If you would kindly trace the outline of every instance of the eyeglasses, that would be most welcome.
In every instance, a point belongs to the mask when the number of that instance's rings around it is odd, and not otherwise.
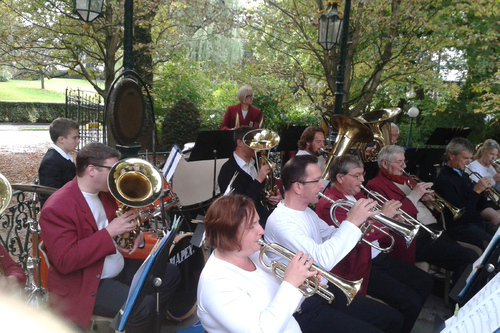
[[[364,177],[366,174],[366,172],[362,172],[364,173],[352,174],[350,174],[348,173],[344,175],[348,175],[358,180],[362,177]]]
[[[106,168],[110,170],[112,167],[111,166],[107,166],[95,164],[91,164],[96,167]]]
[[[394,161],[390,162],[396,164],[400,166],[407,165],[408,160],[407,162],[407,160],[403,161]]]
[[[254,97],[253,93],[252,95],[246,95],[246,98],[253,98]]]
[[[297,181],[296,183],[306,184],[313,183],[311,184],[315,183],[317,183],[322,180],[320,179],[316,180],[308,181]]]

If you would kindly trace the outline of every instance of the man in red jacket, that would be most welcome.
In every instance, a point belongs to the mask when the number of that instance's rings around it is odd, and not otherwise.
[[[353,251],[334,267],[333,273],[349,279],[369,278],[363,287],[367,294],[383,301],[403,314],[404,322],[401,332],[410,332],[433,286],[432,278],[425,272],[407,263],[400,259],[388,256],[384,253],[363,243],[359,243]],[[364,182],[364,170],[362,162],[353,156],[345,155],[336,158],[330,168],[329,173],[332,183],[331,187],[325,190],[324,194],[334,200],[342,199],[354,202],[366,197],[361,191],[360,185]],[[328,223],[332,224],[330,213],[331,203],[322,197],[315,208],[318,216]],[[383,214],[392,217],[396,215],[396,210],[402,205],[398,202],[393,200],[385,204],[382,208]],[[336,221],[344,221],[346,212],[341,209],[336,209]],[[373,234],[368,240],[383,244],[381,237]],[[399,236],[394,236],[397,241]]]
[[[130,284],[134,274],[143,261],[135,259],[125,259],[122,254],[129,251],[117,246],[112,238],[134,230],[135,226],[131,221],[139,215],[135,209],[115,218],[117,203],[108,190],[107,180],[110,168],[118,161],[119,154],[114,150],[100,143],[90,143],[81,150],[76,159],[77,176],[50,197],[45,204],[41,212],[40,221],[44,243],[50,264],[48,279],[51,305],[66,319],[87,330],[92,313],[108,317],[114,317],[127,299]],[[127,333],[149,331],[155,326],[155,295],[146,295],[141,301],[137,302],[126,327]],[[168,263],[160,289],[161,312],[165,313],[172,294],[175,290],[179,281],[179,269],[175,266]],[[145,241],[142,233],[135,240],[131,254]]]

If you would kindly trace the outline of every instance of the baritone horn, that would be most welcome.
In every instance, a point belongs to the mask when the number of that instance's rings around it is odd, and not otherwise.
[[[443,231],[436,231],[429,228],[425,225],[416,219],[400,208],[397,210],[402,213],[401,216],[403,220],[407,223],[411,225],[418,225],[430,234],[431,238],[435,240],[440,237]],[[379,193],[375,191],[368,190],[367,188],[360,184],[360,188],[365,191],[368,195],[378,201],[382,205],[386,203],[389,200]]]
[[[393,236],[381,228],[375,225],[369,223],[365,221],[360,227],[362,234],[359,240],[364,242],[368,245],[382,252],[389,252],[393,249],[395,240]],[[347,211],[355,204],[351,201],[340,199],[335,201],[327,196],[320,192],[319,191],[318,195],[323,198],[327,200],[332,204],[330,208],[330,216],[334,224],[338,227],[340,227],[340,222],[336,219],[335,214],[335,210],[340,207]],[[391,244],[387,247],[381,247],[365,239],[365,235],[370,231],[370,227],[374,228],[381,232],[387,236],[391,239]],[[371,217],[382,224],[382,225],[387,226],[387,224],[402,224],[394,220],[390,221],[384,214],[379,214]],[[412,239],[407,241],[407,247],[413,239],[414,235],[406,229],[403,231],[395,232],[404,238],[407,237]],[[386,219],[386,221],[382,222],[383,219]],[[346,206],[350,208],[348,210]],[[394,225],[393,228],[397,228]]]
[[[349,151],[353,144],[360,142],[369,142],[373,140],[373,135],[371,130],[364,124],[361,121],[351,117],[343,115],[335,115],[330,117],[331,126],[338,131],[337,137],[332,149],[327,158],[322,176],[323,179],[330,180],[329,173],[330,166],[335,157],[343,155]],[[322,151],[323,154],[326,151]]]
[[[458,208],[453,205],[446,200],[441,196],[433,191],[431,195],[435,198],[435,201],[428,201],[429,206],[430,205],[439,212],[442,213],[446,207],[451,212],[454,220],[458,219],[465,213],[465,208]],[[414,181],[418,183],[423,182],[416,175],[412,175],[408,173],[404,170],[402,170],[403,174],[408,177]],[[413,186],[408,182],[407,184],[410,189],[413,189]]]
[[[272,260],[268,266],[264,261],[263,258],[264,253],[268,250],[285,259],[291,261],[296,254],[281,245],[274,243],[266,243],[261,238],[258,242],[261,246],[259,258],[262,265],[267,268],[272,270],[273,274],[280,279],[283,280],[285,270],[287,266],[285,264]],[[330,272],[318,266],[313,264],[310,269],[320,272],[324,278],[340,289],[345,295],[347,299],[347,305],[349,305],[360,289],[363,279],[352,281],[346,280],[334,275]],[[315,292],[316,293],[331,303],[335,297],[332,292],[321,286],[320,282],[316,276],[313,276],[312,279],[306,279],[303,284],[306,290],[299,289],[302,294],[306,297],[312,296]]]
[[[271,162],[268,157],[270,150],[279,144],[280,138],[277,133],[266,129],[257,129],[248,132],[243,138],[243,143],[248,147],[254,150],[257,162],[257,171],[258,173],[261,167],[267,164],[271,170],[264,180],[262,191],[260,195],[260,203],[268,210],[272,210],[273,206],[266,199],[267,196],[273,196],[277,195],[278,181],[274,174],[274,169]]]
[[[150,163],[142,159],[134,158],[129,158],[117,162],[110,170],[108,177],[108,185],[110,192],[117,201],[121,203],[116,213],[117,217],[125,213],[133,208],[139,208],[147,206],[155,202],[162,194],[164,180],[162,174]],[[128,233],[115,237],[116,244],[128,249],[132,249],[134,241],[140,233],[141,219],[140,215],[130,222],[136,224],[136,229]]]

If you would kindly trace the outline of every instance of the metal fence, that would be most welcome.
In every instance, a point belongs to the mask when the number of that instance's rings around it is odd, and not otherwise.
[[[93,142],[99,142],[103,143],[103,129],[105,125],[103,120],[104,110],[104,102],[102,97],[94,92],[79,90],[66,89],[66,112],[65,117],[77,121],[80,125],[80,143],[76,150],[79,150],[88,143]]]

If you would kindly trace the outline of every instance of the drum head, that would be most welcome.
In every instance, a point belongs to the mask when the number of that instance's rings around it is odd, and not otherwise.
[[[136,141],[142,131],[145,115],[145,111],[144,98],[140,87],[137,82],[129,78],[125,78],[116,85],[111,95],[109,104],[110,120],[110,125],[112,133],[118,144],[123,145],[131,145]]]
[[[190,316],[196,311],[197,293],[197,288],[200,275],[203,268],[208,258],[208,253],[203,249],[191,244],[192,233],[186,233],[177,235],[171,249],[169,256],[170,263],[175,265],[181,270],[181,279],[177,290],[171,298],[176,301],[171,303],[166,317],[177,321],[182,321]]]

